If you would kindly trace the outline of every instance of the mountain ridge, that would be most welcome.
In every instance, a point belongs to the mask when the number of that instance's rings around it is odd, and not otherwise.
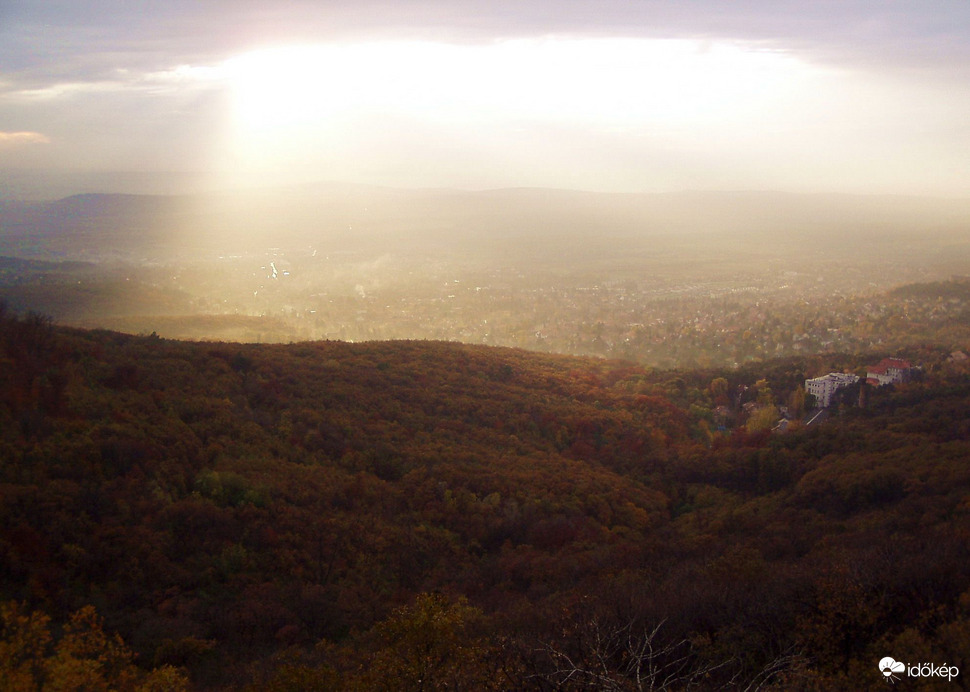
[[[756,192],[603,193],[527,188],[469,191],[438,189],[418,190],[338,185],[259,190],[243,194],[148,195],[84,193],[52,202],[0,204],[0,244],[32,243],[32,256],[53,252],[77,256],[94,246],[136,254],[146,246],[169,253],[235,245],[252,250],[269,243],[295,247],[328,240],[343,245],[386,243],[445,244],[454,251],[469,251],[495,237],[540,243],[574,239],[603,243],[607,239],[645,240],[653,237],[750,240],[783,235],[791,240],[857,247],[851,236],[864,233],[870,242],[918,235],[928,230],[956,236],[970,224],[970,200],[943,200],[931,198]]]

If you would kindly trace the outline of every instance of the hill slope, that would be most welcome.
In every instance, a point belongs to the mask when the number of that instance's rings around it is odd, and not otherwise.
[[[963,375],[937,376],[898,392],[874,392],[869,410],[848,410],[830,425],[781,437],[735,433],[709,439],[702,411],[714,401],[711,373],[655,373],[615,363],[443,343],[306,343],[287,346],[193,343],[53,328],[42,319],[1,317],[0,351],[0,600],[17,600],[60,621],[90,603],[139,655],[141,666],[183,666],[199,688],[254,685],[259,689],[380,689],[422,679],[474,689],[590,689],[636,689],[634,664],[653,667],[655,677],[715,689],[768,681],[786,689],[883,685],[876,662],[890,651],[898,660],[970,661],[970,518],[967,507],[970,383]]]

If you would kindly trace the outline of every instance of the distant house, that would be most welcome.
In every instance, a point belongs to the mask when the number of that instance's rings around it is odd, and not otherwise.
[[[762,406],[758,402],[752,401],[750,402],[746,402],[742,407],[742,411],[746,414],[750,415],[757,411]]]
[[[907,360],[896,358],[884,358],[879,364],[867,367],[867,383],[876,386],[880,386],[890,384],[897,384],[909,381],[911,378],[913,369],[911,365]]]
[[[835,393],[840,389],[858,382],[860,378],[855,375],[844,373],[830,373],[826,375],[811,379],[805,381],[805,388],[807,393],[815,397],[818,407],[825,408],[829,406]]]

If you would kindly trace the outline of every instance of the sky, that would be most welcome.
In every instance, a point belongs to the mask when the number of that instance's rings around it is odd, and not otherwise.
[[[742,0],[180,0],[4,0],[0,5],[0,174],[0,187],[19,176],[103,180],[105,172],[144,181],[163,174],[180,174],[200,188],[223,189],[339,181],[401,187],[465,188],[542,187],[624,192],[695,190],[765,190],[970,197],[970,1]]]

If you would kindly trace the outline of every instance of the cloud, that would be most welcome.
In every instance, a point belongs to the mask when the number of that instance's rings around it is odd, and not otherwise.
[[[391,185],[425,171],[428,185],[548,184],[617,189],[760,186],[908,190],[917,184],[966,193],[970,172],[965,115],[970,104],[970,0],[789,0],[521,0],[515,3],[472,0],[222,0],[134,3],[124,0],[0,0],[0,123],[39,132],[0,132],[0,147],[12,158],[69,168],[241,170],[251,160],[314,178],[347,176],[352,166],[371,182]],[[579,46],[621,48],[657,43],[690,46],[688,55],[650,61],[637,53],[605,61],[578,50]],[[280,49],[310,50],[306,60],[271,70],[239,71],[241,57]],[[427,65],[400,58],[392,46],[428,46],[433,58]],[[335,71],[316,60],[312,51],[335,51],[346,57]],[[516,53],[513,48],[535,44],[546,48]],[[794,71],[768,69],[771,65],[796,66]],[[556,51],[575,45],[576,55]]]
[[[24,131],[8,132],[0,131],[0,148],[4,148],[34,144],[49,144],[51,139],[40,132]]]
[[[81,4],[67,0],[33,3],[26,0],[10,0],[6,22],[0,21],[0,63],[25,82],[42,82],[47,75],[58,82],[102,78],[105,73],[123,66],[142,72],[159,71],[178,64],[213,65],[232,55],[271,45],[321,42],[396,39],[462,43],[537,36],[711,39],[763,43],[765,47],[797,51],[830,63],[874,65],[890,64],[932,68],[962,66],[970,60],[970,4],[964,0],[882,0],[804,0],[782,3],[771,0],[698,0],[687,2],[652,0],[526,0],[516,3],[495,3],[490,0],[359,0],[353,4],[340,0],[215,0],[205,3],[183,0],[154,4],[152,10],[121,0],[94,0]]]

